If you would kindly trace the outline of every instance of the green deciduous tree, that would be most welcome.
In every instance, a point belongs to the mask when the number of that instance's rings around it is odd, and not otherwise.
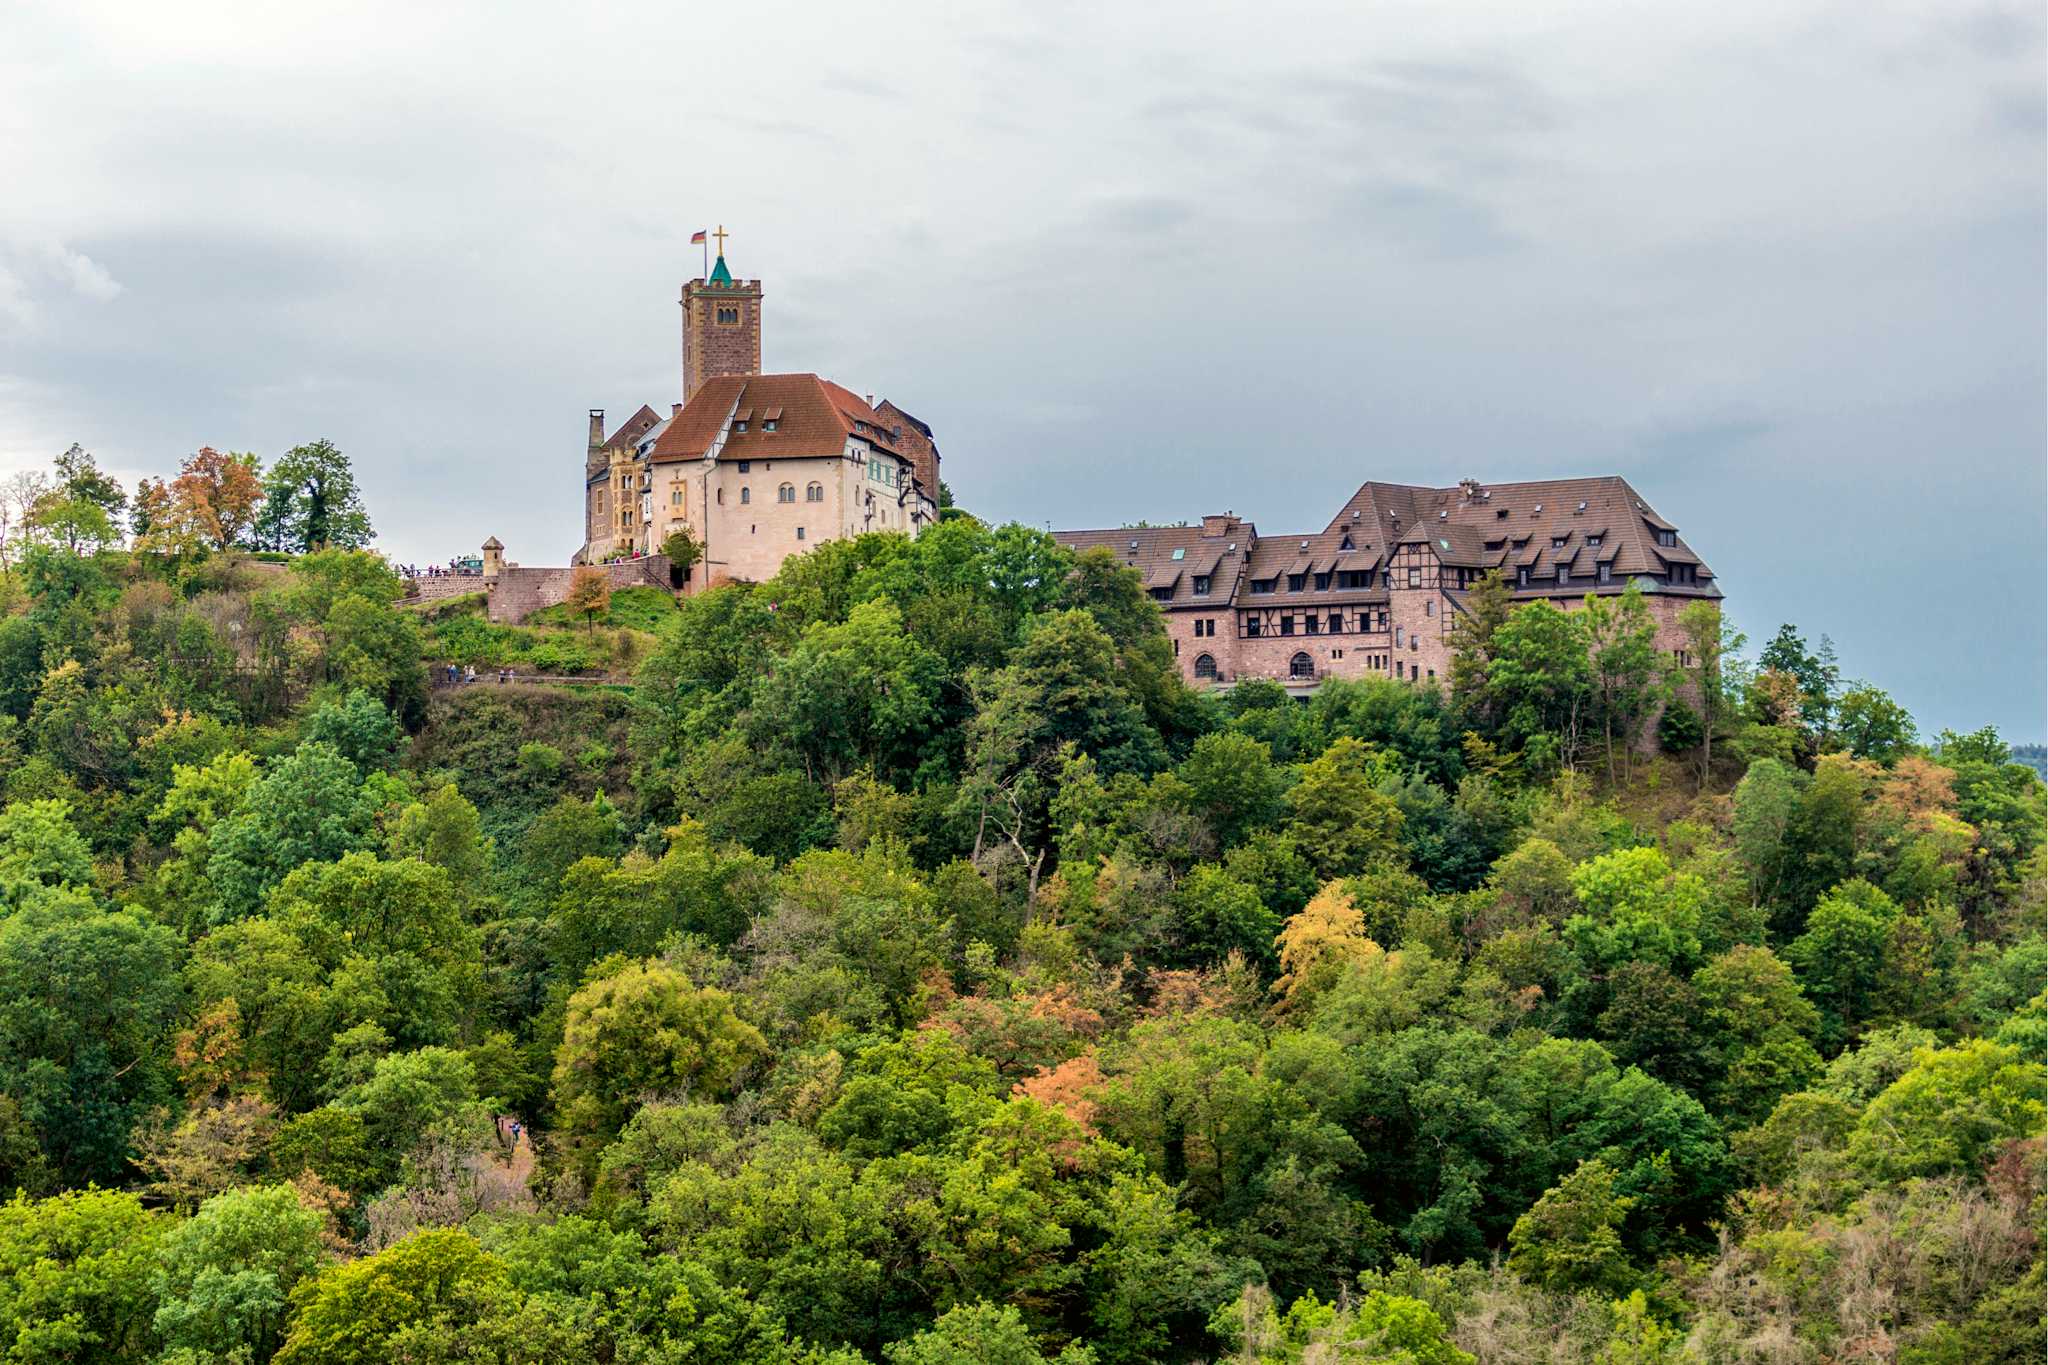
[[[257,531],[269,548],[304,553],[327,549],[352,550],[368,546],[374,534],[360,495],[349,459],[330,442],[325,439],[293,448],[277,459],[264,479],[264,504]]]
[[[274,1359],[280,1365],[384,1365],[399,1358],[393,1343],[411,1328],[427,1328],[438,1335],[454,1339],[503,1307],[510,1275],[502,1261],[484,1251],[467,1231],[448,1229],[422,1232],[372,1256],[330,1268],[300,1284],[294,1294],[294,1313],[286,1340]]]
[[[36,1201],[18,1193],[0,1212],[0,1338],[10,1358],[22,1361],[79,1361],[140,1362],[156,1360],[151,1275],[166,1219],[143,1208],[135,1195],[92,1189]]]
[[[1635,1278],[1618,1232],[1633,1201],[1615,1193],[1615,1172],[1599,1159],[1587,1161],[1545,1194],[1517,1221],[1509,1236],[1509,1267],[1529,1281],[1552,1291],[1590,1290],[1610,1296],[1626,1292]]]
[[[723,1095],[767,1049],[760,1032],[736,1016],[724,991],[695,987],[683,973],[659,964],[620,962],[571,996],[562,1043],[555,1054],[554,1095],[565,1125],[575,1132],[606,1137],[616,1133],[636,1104],[649,1097],[674,1094]]]
[[[1347,737],[1338,739],[1316,759],[1304,765],[1299,779],[1287,794],[1292,839],[1318,875],[1324,878],[1342,877],[1362,870],[1370,860],[1389,855],[1395,849],[1403,818],[1396,803],[1376,789],[1383,772],[1375,763],[1373,753],[1360,741]]]
[[[127,1159],[129,1133],[143,1115],[170,1098],[168,1030],[181,1002],[176,936],[131,910],[103,911],[77,894],[58,891],[0,921],[0,1093],[15,1098],[40,1148],[68,1184],[121,1179]]]
[[[190,1351],[195,1360],[267,1360],[281,1343],[292,1289],[321,1265],[323,1215],[306,1207],[288,1185],[233,1190],[208,1199],[195,1215],[162,1236],[152,1280],[155,1330],[170,1349]]]

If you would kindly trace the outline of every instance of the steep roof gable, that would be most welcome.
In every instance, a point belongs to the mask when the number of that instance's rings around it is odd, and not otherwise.
[[[889,430],[863,399],[841,386],[809,373],[727,376],[707,380],[657,440],[651,458],[657,462],[701,459],[724,435],[721,460],[834,457],[844,454],[847,438],[856,436],[882,451],[895,453]]]

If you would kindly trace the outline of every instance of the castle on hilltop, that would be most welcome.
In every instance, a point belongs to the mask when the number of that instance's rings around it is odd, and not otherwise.
[[[584,542],[574,562],[592,564],[655,555],[674,533],[685,530],[699,543],[702,558],[681,585],[687,592],[724,581],[759,581],[775,575],[784,560],[822,542],[870,531],[898,531],[913,537],[939,519],[939,454],[930,427],[889,401],[877,403],[814,373],[762,373],[762,283],[732,277],[720,243],[716,265],[682,289],[681,397],[664,417],[645,404],[608,433],[603,409],[591,409],[583,470]]]
[[[1255,526],[1231,514],[1204,516],[1199,525],[1054,532],[1057,541],[1076,551],[1102,546],[1143,575],[1145,589],[1161,606],[1183,675],[1200,686],[1260,677],[1303,689],[1331,677],[1383,676],[1424,682],[1447,676],[1468,593],[1488,572],[1500,573],[1515,603],[1546,600],[1563,609],[1637,585],[1657,623],[1656,647],[1685,664],[1685,639],[1676,618],[1689,602],[1722,598],[1711,570],[1627,482],[1617,475],[1488,485],[1468,478],[1452,489],[1365,482],[1321,532],[1261,537]]]

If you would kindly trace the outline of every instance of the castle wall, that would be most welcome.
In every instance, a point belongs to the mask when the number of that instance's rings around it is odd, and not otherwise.
[[[568,567],[529,567],[507,566],[490,583],[487,611],[489,620],[503,624],[517,624],[537,610],[565,601],[579,569]],[[603,571],[614,589],[651,586],[670,591],[670,561],[661,554],[590,567]],[[466,579],[473,585],[484,580]]]
[[[411,591],[408,599],[415,602],[434,602],[454,597],[486,592],[486,580],[478,575],[448,575],[416,577],[410,581]]]

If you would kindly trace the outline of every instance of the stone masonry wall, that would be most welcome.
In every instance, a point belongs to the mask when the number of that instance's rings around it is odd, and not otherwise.
[[[517,624],[537,610],[565,601],[578,570],[568,567],[531,568],[508,565],[494,580],[490,580],[488,616],[493,623]],[[665,555],[656,555],[593,567],[605,572],[614,590],[631,587],[654,586],[670,592],[670,562]],[[483,580],[461,580],[475,584]]]
[[[412,579],[410,600],[417,602],[431,602],[464,595],[486,592],[486,580],[479,575],[465,575],[445,574]]]

